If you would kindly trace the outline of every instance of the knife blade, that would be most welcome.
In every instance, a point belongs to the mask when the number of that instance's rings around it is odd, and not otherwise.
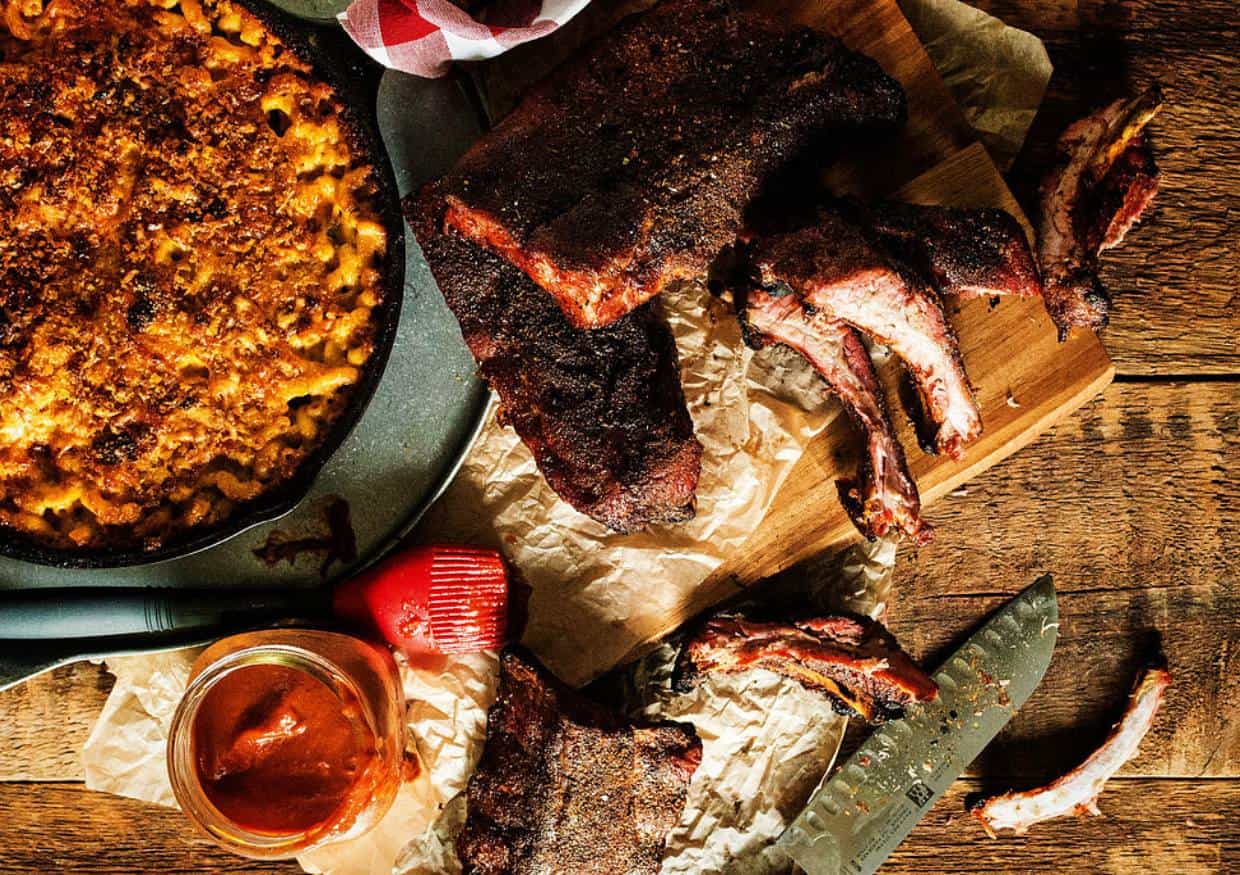
[[[876,871],[936,801],[1011,718],[1038,685],[1048,667],[1057,637],[1058,609],[1052,578],[1046,574],[1001,608],[949,658],[933,677],[939,688],[939,697],[923,706],[911,706],[904,717],[878,728],[819,790],[779,839],[777,845],[809,875],[867,875]]]

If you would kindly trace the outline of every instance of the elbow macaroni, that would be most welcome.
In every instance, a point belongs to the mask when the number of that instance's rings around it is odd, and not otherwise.
[[[341,99],[294,50],[235,0],[0,0],[0,280],[5,292],[0,317],[0,525],[56,548],[157,547],[190,528],[213,524],[290,478],[333,430],[374,350],[388,238],[378,207],[374,169],[355,146]]]

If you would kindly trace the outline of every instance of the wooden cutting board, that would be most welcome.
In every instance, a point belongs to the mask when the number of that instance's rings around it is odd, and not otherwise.
[[[919,450],[912,425],[895,399],[901,366],[893,359],[879,369],[912,473],[919,485],[928,520],[934,523],[934,501],[1020,449],[1096,395],[1114,378],[1114,368],[1099,339],[1090,332],[1078,332],[1062,345],[1040,299],[1003,298],[993,307],[988,300],[948,301],[948,313],[959,336],[962,355],[982,413],[984,432],[959,462]],[[1031,233],[1028,222],[991,159],[979,143],[894,0],[755,0],[754,5],[772,14],[828,32],[879,62],[907,90],[910,118],[901,135],[857,157],[836,162],[827,173],[827,181],[834,191],[868,198],[890,196],[915,202],[970,206],[998,206],[1017,216]],[[807,449],[782,488],[764,522],[742,550],[705,582],[677,616],[664,616],[657,629],[642,630],[654,641],[696,614],[753,583],[818,554],[846,546],[860,537],[838,501],[835,480],[855,473],[862,443],[845,417],[838,417]]]

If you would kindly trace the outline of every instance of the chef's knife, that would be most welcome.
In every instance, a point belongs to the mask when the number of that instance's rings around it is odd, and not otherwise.
[[[1058,607],[1052,579],[1046,574],[992,616],[933,676],[940,693],[933,702],[909,708],[904,718],[881,726],[815,795],[777,843],[809,875],[869,875],[877,870],[935,802],[1000,730],[1038,685],[1050,662],[1058,631]]]

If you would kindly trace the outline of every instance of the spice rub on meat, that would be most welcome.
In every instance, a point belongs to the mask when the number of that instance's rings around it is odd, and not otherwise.
[[[693,729],[685,724],[632,722],[582,697],[552,676],[522,648],[510,648],[501,653],[498,695],[488,715],[486,745],[467,791],[468,818],[456,844],[466,875],[514,875],[558,873],[577,875],[653,875],[658,872],[666,837],[682,815],[690,781],[701,759],[701,743]]]
[[[903,91],[872,60],[850,51],[829,36],[785,25],[726,0],[665,0],[652,10],[621,23],[541,82],[509,116],[470,150],[446,179],[447,224],[516,265],[553,296],[574,326],[606,326],[657,294],[673,280],[702,277],[711,259],[740,231],[743,211],[771,176],[818,139],[828,134],[896,126],[906,115]]]
[[[1007,295],[1036,298],[1043,293],[1034,258],[1024,231],[1015,218],[1005,211],[997,208],[965,208],[883,201],[859,208],[860,221],[875,232],[884,244],[927,278],[939,294],[968,298]]]
[[[389,239],[369,151],[347,106],[291,42],[233,0],[0,0],[0,481],[0,524],[55,549],[154,549],[186,530],[222,521],[238,507],[287,481],[324,440],[345,408],[375,345]]]
[[[865,204],[849,200],[824,205],[806,226],[754,235],[730,255],[722,271],[748,343],[757,349],[774,342],[798,351],[828,383],[864,436],[866,449],[857,479],[839,482],[840,499],[859,530],[871,539],[895,529],[921,545],[931,539],[934,529],[922,519],[920,498],[886,408],[881,387],[858,331],[891,347],[904,362],[922,398],[915,416],[928,418],[925,449],[961,457],[964,445],[981,433],[980,415],[940,296],[1040,295],[1041,283],[1029,243],[1019,223],[1003,210],[919,205],[893,201]]]
[[[417,198],[406,200],[406,211],[435,278],[479,366],[480,374],[499,395],[503,416],[526,443],[552,489],[573,507],[617,531],[630,532],[652,523],[682,521],[693,516],[702,450],[685,404],[673,336],[652,301],[604,329],[585,331],[572,327],[551,298],[509,263],[442,228],[443,201],[438,184],[432,184]]]
[[[1058,140],[1056,163],[1041,182],[1038,233],[1038,255],[1045,284],[1044,300],[1049,314],[1058,327],[1061,341],[1076,327],[1098,331],[1108,325],[1111,301],[1098,276],[1100,252],[1118,245],[1153,201],[1158,187],[1159,173],[1144,130],[1163,105],[1160,89],[1153,87],[1132,98],[1118,100],[1067,127]]]

